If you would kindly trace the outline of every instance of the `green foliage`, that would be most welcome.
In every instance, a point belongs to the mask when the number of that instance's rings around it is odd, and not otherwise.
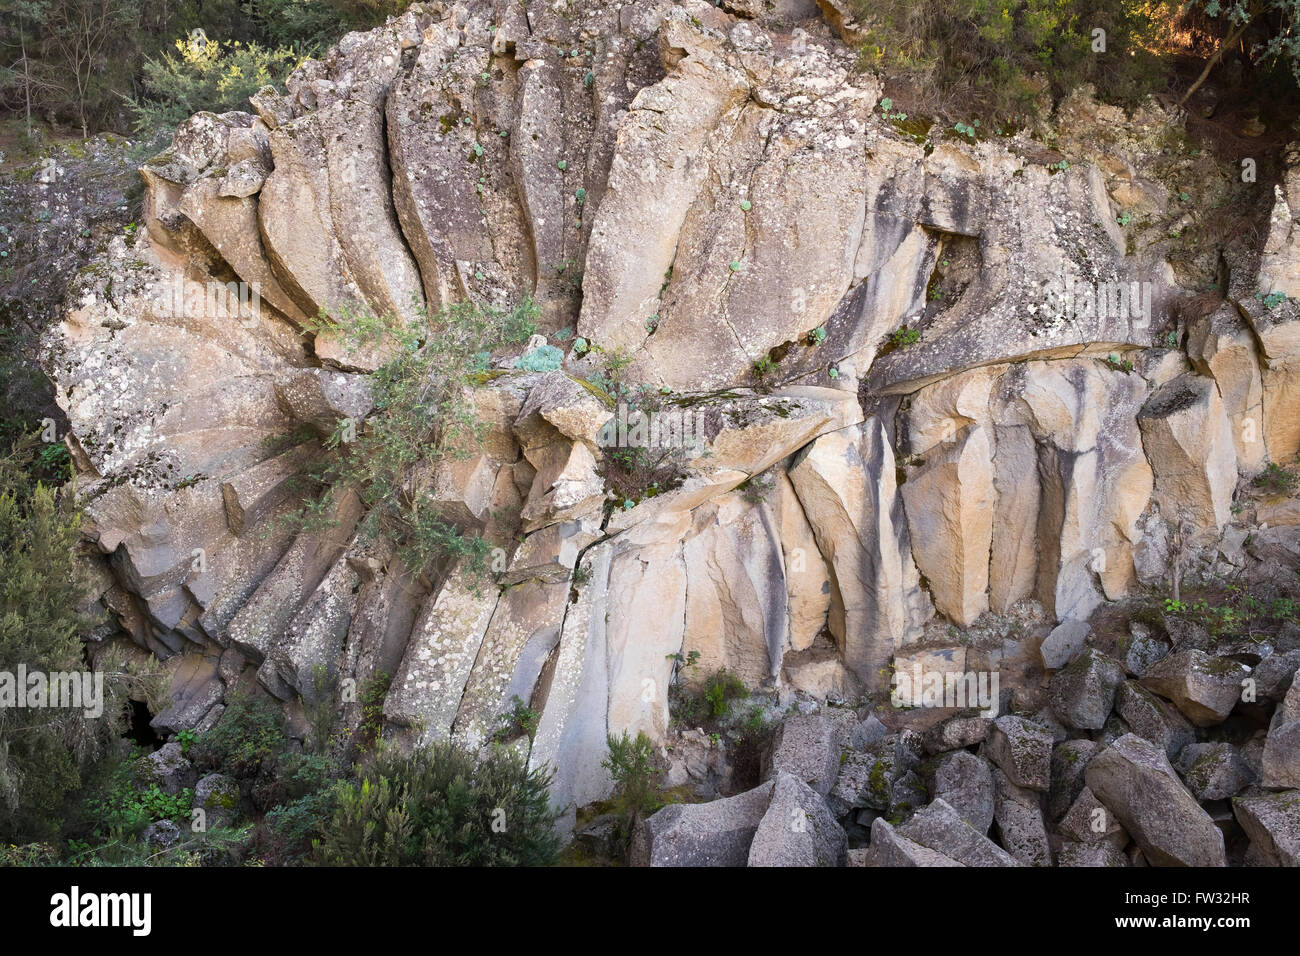
[[[684,727],[715,727],[729,715],[733,701],[748,697],[748,690],[738,677],[724,668],[708,674],[703,681],[695,685],[693,691],[675,682],[669,688],[670,710],[674,724]]]
[[[729,712],[731,701],[745,697],[749,694],[743,682],[735,675],[723,668],[708,677],[705,684],[704,699],[708,706],[710,716],[715,719],[723,717]]]
[[[285,49],[267,49],[255,43],[209,40],[200,33],[175,41],[174,50],[144,61],[142,85],[145,95],[130,100],[137,130],[143,132],[158,128],[174,128],[198,111],[223,112],[248,109],[248,98],[265,85],[279,85],[300,59],[293,51]]]
[[[432,317],[422,310],[410,323],[344,311],[336,318],[323,317],[312,324],[314,332],[336,334],[347,348],[358,349],[383,345],[392,357],[371,376],[376,410],[351,442],[340,429],[327,443],[328,453],[311,469],[311,477],[323,487],[355,490],[368,509],[361,527],[362,540],[373,540],[381,534],[396,545],[399,559],[413,573],[432,571],[443,562],[459,561],[471,576],[484,579],[489,572],[491,549],[486,540],[447,521],[427,491],[411,487],[410,476],[444,460],[466,460],[479,445],[486,427],[476,419],[472,393],[483,353],[525,341],[535,332],[538,309],[529,299],[507,312],[465,303],[453,304]],[[323,494],[295,516],[303,527],[330,523],[328,496]]]
[[[216,725],[199,737],[195,744],[195,762],[200,766],[242,777],[252,777],[273,772],[278,755],[283,751],[286,743],[280,710],[273,704],[241,694],[234,694],[227,698],[225,710]]]
[[[743,500],[749,504],[756,505],[765,501],[775,485],[774,479],[767,473],[752,476],[736,487],[741,493]]]
[[[108,790],[98,792],[87,800],[87,814],[98,824],[94,832],[97,838],[105,839],[112,835],[139,835],[149,823],[165,820],[188,823],[193,801],[193,791],[187,788],[174,795],[165,794],[155,782],[141,787],[136,760],[120,765]]]
[[[277,82],[304,56],[320,53],[348,31],[377,26],[409,5],[401,0],[0,0],[0,107],[38,118],[49,114],[91,132],[108,127],[125,133],[122,120],[132,111],[136,123],[158,121],[173,126],[192,110],[248,109],[238,96],[264,71],[270,82]],[[215,49],[195,52],[175,48],[178,41],[187,45],[196,31],[203,31]],[[211,54],[219,61],[217,67],[203,61]],[[122,110],[137,100],[137,110]]]
[[[618,737],[607,735],[608,754],[600,764],[610,771],[614,784],[613,801],[617,811],[625,818],[617,838],[626,848],[636,822],[659,808],[658,789],[659,770],[656,763],[653,741],[643,732],[638,732],[636,738],[631,738],[626,730]]]
[[[1300,479],[1294,474],[1275,462],[1270,462],[1264,470],[1254,478],[1252,484],[1256,487],[1271,494],[1286,495],[1293,493],[1300,484]]]
[[[361,716],[356,733],[353,739],[360,751],[364,753],[370,750],[378,740],[382,728],[383,714],[383,706],[391,680],[391,674],[381,672],[368,679],[362,686],[360,697]]]
[[[279,864],[295,862],[310,853],[313,843],[323,837],[326,826],[337,808],[336,784],[340,776],[334,761],[326,756],[291,752],[281,756],[274,782],[265,795],[272,808],[265,816],[259,837],[259,848],[270,863]]]
[[[527,736],[531,742],[534,738],[541,719],[540,713],[529,708],[526,702],[517,695],[513,695],[511,709],[499,717],[500,726],[494,735],[495,740],[505,743],[521,735]]]
[[[327,864],[353,866],[536,866],[552,864],[559,850],[554,830],[555,815],[549,807],[549,771],[529,770],[523,757],[510,748],[495,748],[481,761],[447,743],[438,743],[405,756],[395,751],[381,751],[359,782],[339,785],[337,808],[318,847],[319,860]]]
[[[1036,113],[1045,94],[1060,96],[1084,82],[1094,82],[1103,96],[1129,102],[1155,87],[1162,78],[1159,63],[1144,46],[1159,24],[1127,0],[850,0],[850,6],[868,31],[862,50],[862,64],[913,80],[918,87],[932,91],[949,113],[962,113],[962,107],[986,109],[997,118],[1024,118]],[[1093,52],[1093,28],[1107,30],[1107,53]],[[974,138],[976,123],[959,123],[958,134]]]
[[[553,345],[543,345],[525,354],[519,359],[519,368],[528,372],[547,372],[557,370],[561,368],[564,357],[563,351]]]
[[[78,610],[87,595],[75,554],[82,520],[71,499],[31,478],[38,442],[28,437],[0,456],[0,672],[16,673],[20,663],[30,672],[84,672],[90,669],[84,658],[81,638],[94,622]],[[97,670],[103,675],[103,716],[87,716],[85,708],[0,707],[0,839],[13,842],[47,838],[58,830],[58,809],[66,795],[80,786],[82,772],[125,727],[124,704],[131,692],[157,697],[157,667],[128,666],[122,653],[110,648],[99,658]]]
[[[197,734],[192,729],[185,729],[178,732],[175,738],[181,747],[183,756],[188,756],[191,749],[197,738]]]
[[[889,343],[896,348],[904,348],[916,344],[920,338],[920,334],[918,330],[907,327],[902,327],[889,334]]]

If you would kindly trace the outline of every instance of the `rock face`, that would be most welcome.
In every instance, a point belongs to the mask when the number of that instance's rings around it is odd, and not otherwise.
[[[1300,240],[1286,218],[1300,189],[1300,154],[1292,155],[1263,250],[1232,256],[1226,299],[1191,315],[1175,307],[1187,293],[1157,247],[1128,249],[1113,204],[1122,156],[1050,166],[1028,133],[972,140],[935,128],[921,144],[879,111],[880,80],[855,68],[860,25],[838,0],[589,0],[578,19],[556,6],[461,0],[416,5],[378,29],[353,35],[251,100],[251,112],[195,115],[145,168],[145,230],[114,238],[70,288],[62,320],[45,334],[43,362],[65,415],[99,593],[123,639],[169,662],[173,700],[154,722],[164,734],[213,724],[234,692],[267,694],[297,716],[339,687],[386,687],[383,734],[406,747],[446,738],[471,749],[512,734],[534,768],[553,768],[552,802],[565,812],[607,797],[613,782],[601,763],[609,735],[670,735],[669,688],[694,690],[719,669],[778,700],[883,701],[906,668],[1005,678],[1003,700],[1046,719],[958,715],[921,735],[887,718],[854,734],[820,715],[786,723],[762,788],[711,805],[667,807],[647,823],[645,857],[651,863],[839,862],[850,837],[873,863],[1048,863],[1043,821],[1063,818],[1087,782],[1153,862],[1218,861],[1203,815],[1167,763],[1196,734],[1160,697],[1202,729],[1232,714],[1259,648],[1217,656],[1148,635],[1113,659],[1089,642],[1092,612],[1145,586],[1233,568],[1268,551],[1300,561],[1294,526],[1249,527],[1236,482],[1300,452],[1300,323],[1287,293]],[[443,307],[507,308],[534,297],[545,348],[489,354],[467,393],[482,431],[479,447],[408,479],[401,491],[489,547],[489,577],[450,557],[407,568],[353,490],[301,480],[350,430],[382,427],[385,411],[373,374],[395,355],[384,336],[355,349],[319,318],[354,315],[441,323]],[[672,475],[633,498],[617,492],[608,427],[633,392],[700,422],[697,440],[672,448]],[[1271,662],[1263,698],[1278,705],[1259,760],[1263,787],[1300,787],[1294,669]],[[1165,794],[1192,835],[1175,841],[1129,779]],[[1225,796],[1246,777],[1229,754],[1194,790]],[[538,715],[531,737],[501,718],[519,707]],[[799,810],[811,829],[790,832],[778,817]],[[355,730],[362,707],[349,700],[339,718]],[[922,766],[922,750],[946,755],[937,774]],[[1287,499],[1260,503],[1262,515],[1287,515]],[[1159,345],[1186,332],[1187,354]]]

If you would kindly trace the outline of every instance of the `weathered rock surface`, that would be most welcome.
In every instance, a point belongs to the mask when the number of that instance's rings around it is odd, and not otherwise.
[[[745,866],[748,862],[752,844],[772,800],[775,783],[770,781],[746,793],[703,804],[674,804],[659,810],[645,821],[633,852],[633,863],[650,866]]]
[[[771,801],[754,835],[748,858],[748,866],[842,866],[847,855],[847,837],[830,812],[821,796],[800,779],[786,772],[778,772],[774,780]]]
[[[891,667],[997,672],[1017,713],[1051,712],[1065,725],[961,715],[904,729],[787,719],[764,788],[708,805],[668,807],[645,830],[649,862],[840,861],[840,825],[781,828],[778,811],[912,814],[900,828],[867,815],[846,824],[874,865],[1047,864],[1041,797],[1053,822],[1079,804],[1086,776],[1152,864],[1222,858],[1167,759],[1188,750],[1187,785],[1207,801],[1240,792],[1258,762],[1262,787],[1300,787],[1300,710],[1287,645],[1210,650],[1208,632],[1171,622],[1171,647],[1135,626],[1118,662],[1085,645],[1094,611],[1134,589],[1300,562],[1292,495],[1268,500],[1236,482],[1300,452],[1300,327],[1291,295],[1300,238],[1300,153],[1289,152],[1260,250],[1228,253],[1227,300],[1184,313],[1180,280],[1157,247],[1126,248],[1113,203],[1142,192],[1109,135],[1078,148],[1090,159],[1050,169],[1029,133],[967,141],[936,129],[920,144],[876,110],[881,81],[855,68],[863,25],[840,0],[589,0],[578,23],[560,8],[459,0],[414,7],[369,33],[354,33],[234,114],[194,116],[145,170],[144,230],[105,240],[103,254],[71,284],[63,319],[45,335],[43,362],[58,393],[96,562],[97,599],[127,640],[167,662],[172,702],[153,722],[162,733],[212,726],[230,693],[255,683],[298,714],[327,687],[391,675],[382,732],[405,747],[447,738],[472,749],[495,737],[516,700],[539,715],[535,736],[515,735],[531,766],[555,769],[551,801],[562,812],[608,797],[607,735],[669,734],[669,690],[723,668],[783,703],[800,694],[857,707],[889,689]],[[560,370],[526,373],[513,350],[490,354],[470,391],[482,447],[413,475],[404,489],[489,546],[491,574],[476,581],[464,565],[406,568],[354,493],[302,480],[341,430],[377,428],[384,414],[370,376],[393,352],[383,338],[357,351],[317,316],[419,319],[458,304],[507,309],[531,295]],[[643,385],[665,409],[699,415],[701,440],[671,450],[672,476],[633,499],[613,489],[608,424]],[[1260,703],[1237,713],[1271,728],[1235,758],[1219,744],[1188,747],[1193,731],[1156,694],[1203,728],[1232,716],[1246,677],[1256,677]],[[1105,308],[1065,315],[1069,289],[1148,282],[1152,314]],[[1076,833],[1058,863],[1128,863]],[[1075,144],[1102,108],[1079,94],[1063,106]],[[1106,112],[1108,129],[1163,128],[1176,120],[1152,105],[1132,121]],[[1158,796],[1188,834],[1177,840],[1153,808]],[[1186,354],[1167,346],[1169,328],[1186,332]],[[625,386],[613,385],[606,362],[627,365]]]
[[[1242,681],[1251,673],[1249,668],[1231,659],[1215,657],[1198,650],[1187,650],[1168,656],[1148,669],[1141,680],[1142,686],[1170,700],[1197,726],[1210,726],[1225,720],[1239,699],[1242,691]]]
[[[1046,791],[1050,786],[1053,751],[1053,738],[1049,732],[1037,724],[1018,716],[1005,716],[993,721],[984,750],[989,758],[1015,786],[1038,791]]]
[[[1090,762],[1085,773],[1088,788],[1107,809],[1111,811],[1141,848],[1148,861],[1155,866],[1226,866],[1223,834],[1182,784],[1161,748],[1131,733],[1119,739]]]

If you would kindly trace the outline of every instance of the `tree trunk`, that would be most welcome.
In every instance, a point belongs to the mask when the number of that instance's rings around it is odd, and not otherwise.
[[[1180,100],[1178,105],[1182,108],[1207,79],[1212,70],[1219,63],[1225,51],[1237,43],[1242,37],[1254,19],[1253,16],[1243,23],[1222,42],[1214,54],[1207,62],[1202,72]]]

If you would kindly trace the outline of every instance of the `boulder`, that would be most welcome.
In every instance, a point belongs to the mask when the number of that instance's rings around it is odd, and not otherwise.
[[[1066,725],[1082,729],[1101,729],[1113,706],[1117,690],[1124,680],[1125,674],[1123,665],[1092,648],[1088,648],[1067,667],[1055,675],[1049,684],[1048,694],[1054,714]]]
[[[1269,654],[1261,660],[1251,675],[1255,681],[1257,698],[1277,702],[1282,701],[1293,682],[1295,674],[1300,667],[1300,650]]]
[[[797,777],[779,770],[775,777],[770,804],[755,833],[749,851],[748,866],[843,866],[847,852],[847,838],[843,830],[831,815],[822,796]]]
[[[237,781],[226,775],[219,773],[208,773],[198,780],[194,788],[193,807],[204,810],[206,814],[206,825],[208,829],[227,826],[237,819],[241,794]]]
[[[993,721],[985,747],[985,754],[1007,777],[1016,786],[1037,791],[1046,791],[1050,786],[1053,749],[1053,736],[1038,724],[1017,716],[1008,715]]]
[[[774,735],[767,776],[774,777],[786,773],[805,783],[823,797],[830,793],[840,773],[841,763],[835,725],[830,719],[820,714],[792,716],[783,722]]]
[[[1066,839],[1078,843],[1089,844],[1105,842],[1120,851],[1128,845],[1130,838],[1116,816],[1101,803],[1089,788],[1085,786],[1069,810],[1058,823],[1058,832]]]
[[[1192,743],[1182,748],[1174,764],[1189,791],[1201,802],[1227,799],[1236,795],[1256,780],[1256,775],[1244,761],[1236,747],[1226,742],[1211,743]]]
[[[772,780],[737,796],[700,804],[672,804],[658,811],[644,821],[634,839],[632,863],[643,866],[746,866],[756,833],[770,805],[775,786]]]
[[[1044,666],[1049,670],[1058,670],[1064,668],[1083,651],[1085,642],[1091,631],[1086,622],[1074,620],[1066,620],[1053,629],[1043,642],[1040,651]]]
[[[1099,749],[1095,742],[1085,739],[1062,741],[1053,748],[1051,760],[1051,782],[1048,795],[1048,813],[1053,820],[1059,820],[1073,804],[1085,786],[1084,775],[1087,766]]]
[[[1234,660],[1212,656],[1200,650],[1185,650],[1166,657],[1147,670],[1140,682],[1146,688],[1170,700],[1197,726],[1205,727],[1220,723],[1226,719],[1240,698],[1243,680],[1250,674],[1250,668]]]
[[[882,817],[878,817],[872,822],[870,844],[867,849],[849,851],[849,866],[892,867],[958,867],[966,865],[944,854],[905,837]]]
[[[974,828],[952,807],[941,799],[937,799],[928,806],[916,812],[908,822],[898,828],[898,833],[910,840],[937,851],[966,866],[1020,866],[1021,863]]]
[[[951,718],[937,725],[924,735],[924,746],[927,753],[936,754],[973,746],[983,742],[987,736],[993,720],[986,717],[959,717]]]
[[[1014,857],[1026,866],[1049,866],[1051,862],[1050,844],[1041,807],[1041,795],[1037,792],[1015,787],[999,769],[993,772],[995,791],[994,819],[1001,844]]]
[[[1235,798],[1232,802],[1234,814],[1256,850],[1261,854],[1266,865],[1295,867],[1300,865],[1300,792],[1290,790],[1276,793],[1265,793]]]
[[[1122,737],[1092,760],[1084,774],[1087,786],[1102,804],[1113,813],[1142,850],[1148,862],[1155,866],[1226,866],[1223,834],[1184,786],[1170,764],[1162,748],[1132,733]]]
[[[1267,787],[1300,789],[1300,681],[1293,680],[1291,686],[1282,702],[1278,705],[1273,715],[1264,745],[1261,763],[1261,784]]]
[[[1126,645],[1122,647],[1124,655],[1123,662],[1128,673],[1136,677],[1141,677],[1147,669],[1165,656],[1169,650],[1167,645],[1153,636],[1148,626],[1136,621],[1130,623],[1129,637]]]
[[[883,738],[863,751],[847,751],[840,765],[834,785],[828,797],[828,802],[837,819],[852,809],[866,807],[883,811],[889,811],[893,789],[900,779],[917,768],[920,761],[920,736],[912,732],[904,732]]]
[[[941,798],[954,808],[980,833],[987,833],[994,817],[994,779],[989,763],[984,758],[965,751],[955,751],[938,758],[931,772],[933,781],[929,789],[936,798]]]
[[[145,756],[140,763],[140,779],[147,784],[157,784],[164,793],[171,795],[178,794],[184,789],[193,787],[199,777],[193,765],[184,755],[182,745],[174,741],[163,745],[160,749]]]
[[[1123,682],[1116,694],[1115,710],[1130,730],[1162,747],[1172,761],[1182,749],[1195,740],[1195,730],[1177,710],[1133,680]]]
[[[1057,866],[1064,867],[1126,867],[1130,865],[1129,858],[1120,850],[1107,842],[1094,843],[1064,842],[1057,854]]]

